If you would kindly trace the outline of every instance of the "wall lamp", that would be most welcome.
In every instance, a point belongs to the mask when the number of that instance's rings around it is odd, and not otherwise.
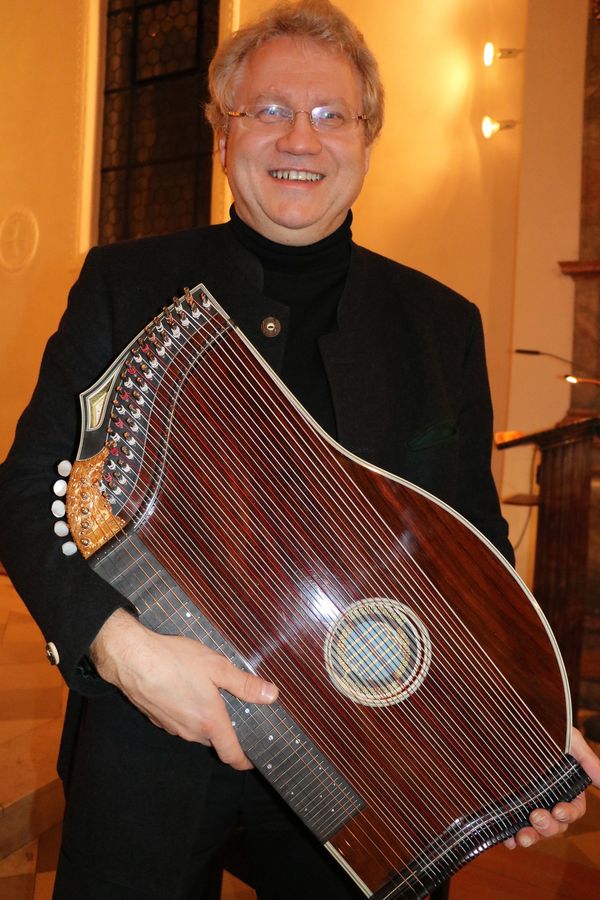
[[[493,137],[498,131],[511,129],[516,127],[517,121],[512,119],[506,120],[496,120],[487,115],[483,117],[481,124],[481,128],[484,138],[489,139]]]
[[[515,58],[524,51],[522,49],[510,48],[496,48],[493,42],[487,42],[484,47],[483,54],[483,61],[485,66],[490,67],[496,59],[513,59]]]
[[[563,376],[566,381],[572,384],[590,384],[600,386],[600,379],[595,378],[581,377],[576,376],[572,374],[568,374]]]

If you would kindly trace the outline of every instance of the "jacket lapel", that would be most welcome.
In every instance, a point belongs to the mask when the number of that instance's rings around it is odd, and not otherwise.
[[[368,262],[360,247],[353,245],[350,268],[346,284],[340,303],[338,317],[339,331],[322,336],[319,343],[326,372],[330,383],[339,441],[342,445],[364,459],[381,464],[380,449],[387,439],[392,416],[390,392],[387,388],[390,378],[389,361],[381,351],[381,330],[389,326],[389,322],[383,321],[381,305],[377,298],[378,287],[369,277]],[[403,349],[398,346],[397,365],[403,366]]]
[[[211,236],[218,238],[215,248],[203,267],[202,281],[215,298],[273,369],[277,372],[281,371],[285,346],[285,335],[289,326],[289,307],[263,296],[263,272],[259,261],[240,244],[226,224],[219,232],[212,232]],[[281,334],[276,338],[265,336],[261,329],[261,324],[266,317],[275,317],[280,321],[282,328]]]

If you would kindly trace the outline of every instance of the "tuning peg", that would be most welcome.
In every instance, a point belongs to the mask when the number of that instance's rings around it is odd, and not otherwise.
[[[58,474],[63,477],[67,477],[70,475],[72,468],[72,463],[68,460],[63,460],[58,464],[57,468]]]
[[[54,524],[54,532],[57,536],[62,537],[66,537],[69,533],[69,528],[66,522],[61,519]]]
[[[60,500],[56,500],[52,503],[51,508],[52,514],[57,518],[61,519],[65,516],[66,510],[65,503]]]
[[[61,497],[65,496],[67,492],[67,482],[63,479],[59,479],[54,483],[53,487],[53,491],[56,496]]]
[[[62,544],[62,551],[64,555],[68,556],[73,555],[77,552],[77,546],[73,541],[69,541]]]

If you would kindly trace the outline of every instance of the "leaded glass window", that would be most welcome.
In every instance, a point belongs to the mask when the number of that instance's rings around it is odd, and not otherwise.
[[[105,243],[208,224],[210,215],[210,191],[212,164],[212,135],[201,110],[205,100],[208,63],[215,49],[218,31],[218,0],[163,0],[156,2],[137,0],[109,0],[108,9],[102,154],[99,241]]]

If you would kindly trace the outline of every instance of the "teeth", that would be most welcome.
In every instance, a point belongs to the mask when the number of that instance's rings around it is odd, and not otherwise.
[[[299,170],[273,170],[269,172],[271,176],[280,180],[292,180],[316,182],[322,180],[324,176],[318,173]]]

